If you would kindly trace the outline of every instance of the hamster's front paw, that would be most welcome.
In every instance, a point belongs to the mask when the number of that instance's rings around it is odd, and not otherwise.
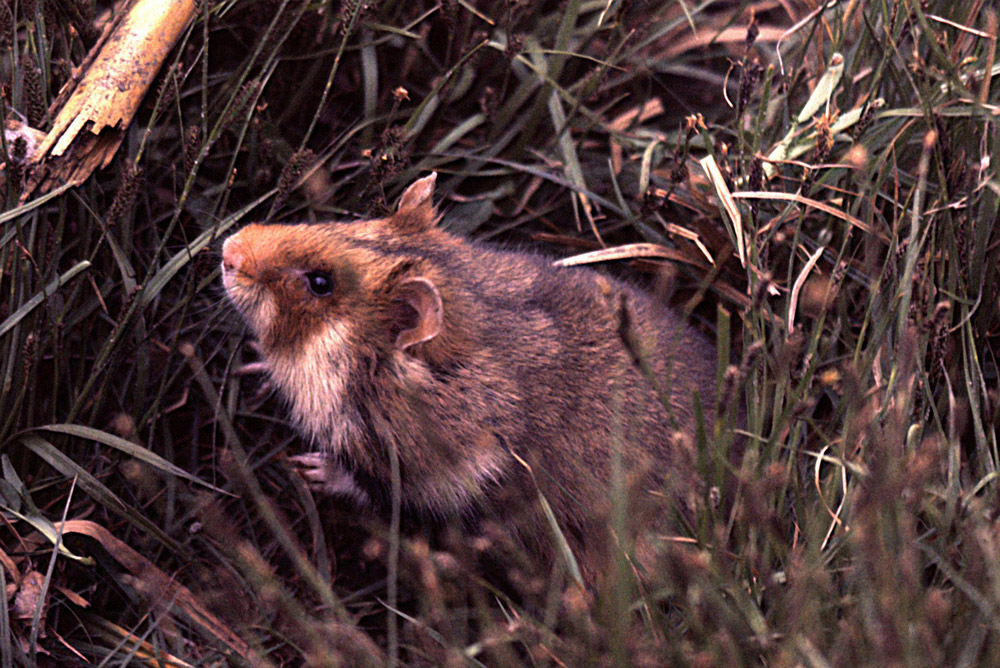
[[[296,473],[302,477],[313,492],[331,496],[348,497],[360,506],[370,506],[371,502],[367,494],[356,482],[352,474],[341,465],[333,458],[321,452],[311,452],[288,457]]]

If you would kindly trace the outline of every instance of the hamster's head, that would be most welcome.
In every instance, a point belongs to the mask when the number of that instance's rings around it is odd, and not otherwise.
[[[388,218],[344,223],[248,225],[225,240],[222,255],[222,279],[228,296],[256,337],[274,380],[290,400],[300,419],[308,422],[308,414],[335,410],[349,380],[360,371],[359,360],[379,360],[399,353],[414,354],[416,346],[433,341],[442,329],[442,274],[425,258],[413,250],[451,237],[436,228],[437,216],[432,201],[435,174],[415,182],[405,191],[397,211]]]
[[[404,194],[397,212],[388,218],[346,223],[272,224],[250,224],[225,240],[222,252],[222,280],[228,296],[252,329],[265,352],[281,353],[300,348],[332,329],[346,337],[359,326],[387,345],[404,349],[434,337],[441,324],[441,299],[437,284],[426,276],[434,273],[421,258],[407,254],[402,248],[414,246],[414,235],[443,235],[436,227],[436,213],[431,202],[435,178],[434,174],[411,185]]]

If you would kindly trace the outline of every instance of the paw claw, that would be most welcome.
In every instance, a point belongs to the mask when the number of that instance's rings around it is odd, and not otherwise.
[[[370,500],[365,491],[358,486],[352,474],[338,463],[335,459],[320,452],[311,452],[287,457],[298,475],[303,479],[314,494],[322,494],[330,496],[347,497],[362,505],[370,505]]]

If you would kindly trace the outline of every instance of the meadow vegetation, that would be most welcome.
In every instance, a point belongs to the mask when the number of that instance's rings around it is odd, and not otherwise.
[[[978,666],[1000,657],[1000,522],[997,360],[1000,178],[991,156],[1000,150],[996,6],[987,0],[769,1],[700,0],[404,1],[203,0],[112,162],[79,187],[21,201],[24,147],[5,139],[0,221],[0,442],[2,449],[0,571],[9,601],[0,618],[0,665],[656,666]],[[541,248],[555,257],[621,246],[607,269],[669,290],[670,302],[719,344],[718,404],[730,418],[697,439],[705,493],[641,590],[624,562],[595,603],[514,574],[494,579],[481,556],[503,535],[485,535],[470,544],[405,523],[400,531],[330,499],[314,499],[284,459],[303,448],[254,367],[255,353],[219,285],[219,240],[244,222],[344,219],[385,214],[407,184],[436,170],[443,226],[476,239]],[[0,3],[0,74],[3,110],[45,131],[51,100],[93,43],[102,2],[35,0]],[[732,466],[733,422],[743,405],[742,459]]]

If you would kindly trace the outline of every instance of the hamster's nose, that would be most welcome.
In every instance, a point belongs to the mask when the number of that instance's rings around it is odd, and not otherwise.
[[[223,270],[227,272],[231,272],[239,269],[243,261],[243,255],[240,251],[239,247],[235,240],[235,235],[229,237],[224,241],[222,249],[222,258]]]

